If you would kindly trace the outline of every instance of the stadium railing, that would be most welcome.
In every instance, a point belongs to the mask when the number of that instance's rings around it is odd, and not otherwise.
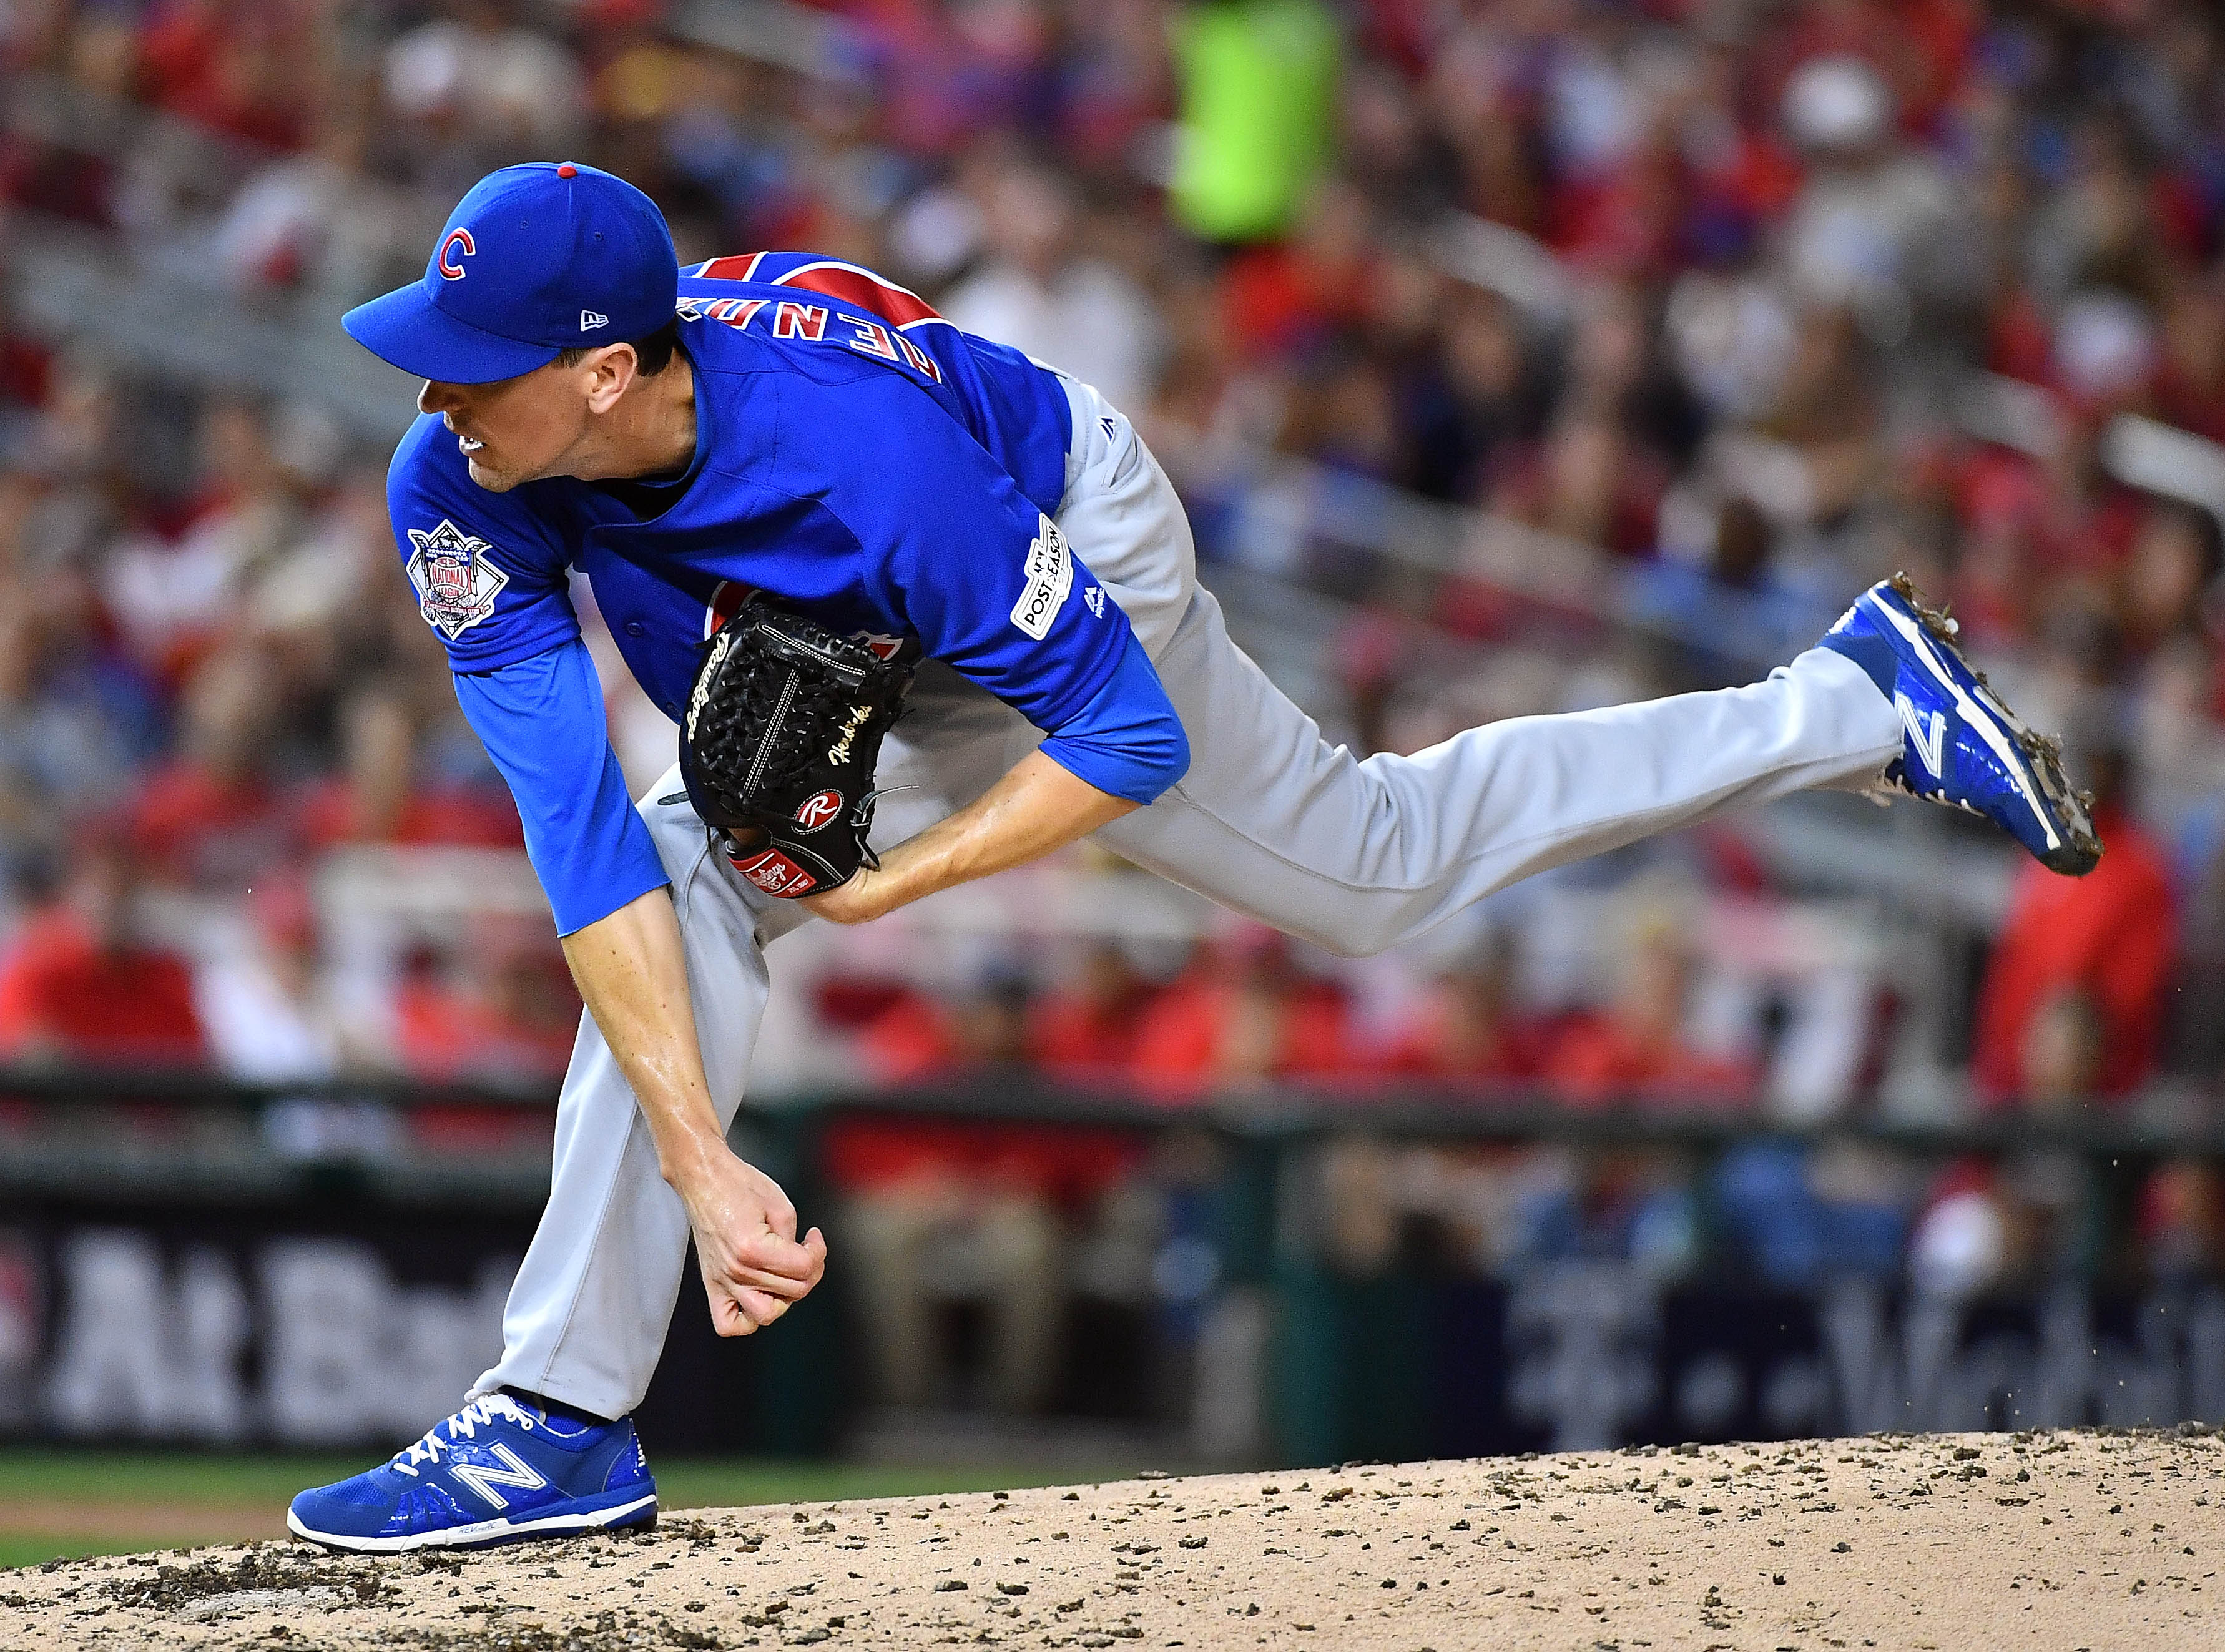
[[[689,1273],[643,1426],[669,1448],[828,1452],[866,1426],[901,1435],[907,1415],[872,1410],[865,1255],[845,1226],[873,1191],[844,1185],[829,1150],[843,1132],[954,1131],[1119,1143],[1121,1171],[1098,1204],[1040,1194],[1060,1233],[1060,1348],[1040,1405],[1053,1424],[1125,1427],[1136,1452],[1165,1461],[1287,1463],[1896,1428],[2225,1418],[2225,1307],[2216,1245],[2225,1132],[2201,1112],[1918,1124],[1859,1116],[1789,1130],[1719,1109],[1573,1111],[1544,1096],[1413,1089],[1271,1090],[1188,1100],[1044,1088],[1008,1074],[900,1092],[833,1094],[745,1106],[735,1139],[828,1229],[839,1261],[825,1288],[771,1335],[726,1344],[712,1337]],[[13,1068],[0,1073],[0,1432],[54,1437],[357,1445],[423,1426],[494,1357],[503,1293],[546,1189],[548,1091],[378,1083],[239,1086],[188,1073]],[[982,1412],[982,1315],[998,1312],[994,1277],[937,1298],[941,1409]],[[271,1121],[318,1108],[390,1112],[410,1128],[287,1137]],[[1122,1285],[1092,1264],[1120,1220],[1147,1242]],[[921,1246],[972,1244],[963,1203],[917,1228]]]

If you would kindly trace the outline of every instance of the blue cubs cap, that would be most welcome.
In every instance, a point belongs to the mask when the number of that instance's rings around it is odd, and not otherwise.
[[[679,270],[669,229],[655,202],[633,185],[599,169],[572,163],[531,162],[504,168],[485,176],[466,194],[448,219],[422,279],[349,310],[342,320],[347,333],[382,359],[415,377],[459,384],[491,382],[526,373],[553,360],[561,350],[640,339],[673,319]]]

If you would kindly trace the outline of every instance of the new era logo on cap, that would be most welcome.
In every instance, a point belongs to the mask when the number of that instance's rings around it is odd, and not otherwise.
[[[582,309],[580,314],[580,329],[583,332],[607,326],[609,318],[604,314],[590,309]]]

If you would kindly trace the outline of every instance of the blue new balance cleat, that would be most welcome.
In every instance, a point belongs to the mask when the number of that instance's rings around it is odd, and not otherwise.
[[[656,1514],[656,1490],[630,1420],[593,1425],[551,1415],[505,1393],[477,1398],[383,1465],[333,1485],[306,1490],[292,1500],[287,1523],[295,1535],[332,1548],[360,1553],[388,1553],[431,1547],[479,1547],[528,1539],[654,1523]]]
[[[2014,837],[2041,863],[2058,874],[2080,876],[2095,867],[2103,850],[2090,818],[2089,798],[2073,789],[2063,772],[2058,741],[2030,730],[1961,655],[1955,621],[1923,606],[1905,575],[1898,575],[1864,593],[1820,642],[1858,664],[1892,700],[1905,728],[1902,754],[1886,767],[1883,785],[1987,817]]]

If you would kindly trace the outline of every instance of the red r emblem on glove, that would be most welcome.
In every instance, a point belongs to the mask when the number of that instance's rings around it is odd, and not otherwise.
[[[803,832],[808,833],[819,830],[832,823],[839,817],[843,802],[842,793],[829,788],[804,800],[796,810],[794,819]]]

